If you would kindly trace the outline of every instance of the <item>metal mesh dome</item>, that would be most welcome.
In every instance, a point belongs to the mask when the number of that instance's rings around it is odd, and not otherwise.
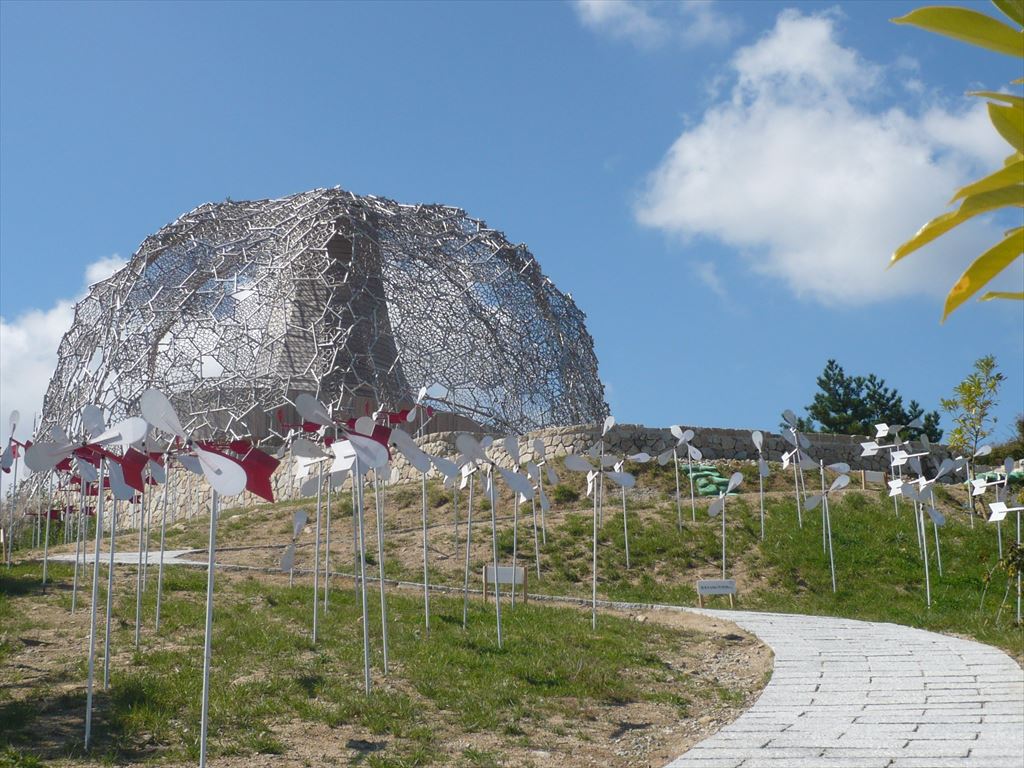
[[[406,205],[334,189],[317,190],[280,199],[203,205],[147,238],[126,266],[110,278],[91,287],[59,349],[58,364],[45,398],[43,426],[75,427],[80,409],[89,402],[101,404],[113,419],[136,412],[139,395],[150,385],[167,392],[193,434],[272,439],[293,416],[289,405],[297,392],[313,392],[338,412],[357,416],[378,405],[396,408],[410,405],[421,385],[438,384],[427,401],[439,411],[434,428],[479,428],[519,432],[550,425],[599,421],[607,412],[591,339],[582,312],[546,278],[530,252],[459,209],[440,205]]]

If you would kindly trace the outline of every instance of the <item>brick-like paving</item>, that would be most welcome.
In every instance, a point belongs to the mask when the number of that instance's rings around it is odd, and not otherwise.
[[[699,612],[734,622],[768,644],[775,653],[774,675],[752,709],[669,764],[672,768],[1024,768],[1024,672],[1008,654],[987,645],[898,625],[827,617],[709,610]]]

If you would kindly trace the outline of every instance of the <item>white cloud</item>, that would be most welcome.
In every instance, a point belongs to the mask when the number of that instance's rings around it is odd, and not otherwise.
[[[997,165],[1008,150],[989,125],[981,103],[959,111],[933,106],[913,112],[875,106],[872,101],[892,69],[907,73],[906,61],[890,69],[870,62],[837,41],[836,18],[830,14],[808,15],[790,9],[780,14],[774,28],[753,44],[738,50],[731,61],[733,87],[680,135],[649,179],[635,211],[640,223],[686,238],[709,237],[737,250],[754,270],[783,280],[793,292],[823,301],[855,304],[916,292],[946,292],[965,265],[963,253],[978,253],[999,236],[995,224],[979,222],[948,235],[886,273],[885,268],[892,250],[929,219],[945,210],[952,191],[971,177]]]
[[[706,285],[711,291],[721,298],[725,298],[725,289],[717,270],[716,263],[708,261],[697,261],[692,264],[694,272],[700,281]]]
[[[10,320],[0,316],[0,413],[2,417],[2,441],[8,438],[7,418],[12,410],[19,410],[21,417],[16,436],[21,441],[31,437],[33,415],[41,412],[44,394],[55,368],[59,343],[71,326],[76,301],[84,297],[88,286],[108,277],[126,263],[118,256],[110,256],[87,265],[84,276],[86,284],[77,298],[57,300],[49,309],[31,309]],[[11,476],[5,474],[3,478],[5,487]]]
[[[588,28],[614,39],[624,40],[644,49],[655,48],[672,42],[687,47],[728,42],[739,29],[738,19],[720,13],[712,0],[678,0],[674,2],[650,2],[646,0],[575,0],[574,8],[580,21]]]

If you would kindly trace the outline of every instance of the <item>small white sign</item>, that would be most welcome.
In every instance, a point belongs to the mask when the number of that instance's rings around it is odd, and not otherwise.
[[[697,582],[697,591],[699,596],[718,595],[733,595],[737,593],[735,579],[718,579],[716,580],[701,580]]]
[[[500,585],[506,584],[521,585],[526,582],[526,569],[521,566],[497,566],[497,583]],[[494,583],[495,579],[495,569],[492,565],[485,566],[485,573],[484,578],[487,583]]]
[[[881,471],[871,470],[864,470],[864,478],[865,482],[876,483],[880,483],[885,481],[885,473]]]

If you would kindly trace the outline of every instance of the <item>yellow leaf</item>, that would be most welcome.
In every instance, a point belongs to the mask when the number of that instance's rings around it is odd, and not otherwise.
[[[943,323],[948,316],[992,279],[997,274],[1024,253],[1024,227],[1018,227],[1010,232],[1005,239],[984,253],[970,265],[953,287],[947,297],[942,318]]]
[[[898,248],[891,257],[890,266],[907,255],[973,217],[986,212],[1009,206],[1024,207],[1024,185],[1014,184],[1001,188],[969,196],[963,200],[959,209],[942,215],[928,222],[909,240]]]
[[[993,0],[993,4],[1007,16],[1018,24],[1024,26],[1024,0]]]
[[[1024,184],[1024,159],[1015,159],[1011,163],[989,175],[958,190],[951,202],[970,196],[1015,184]]]
[[[995,299],[1020,300],[1024,300],[1024,292],[988,292],[981,297],[980,297],[979,301],[989,301]]]
[[[987,106],[992,124],[1008,143],[1019,151],[1024,151],[1024,107],[1015,107],[998,105],[990,102]]]
[[[967,95],[991,99],[1020,107],[1024,106],[1024,98],[1011,94],[992,91],[971,91]]]
[[[1004,54],[1024,58],[1024,36],[1018,31],[992,17],[967,8],[932,6],[916,9],[901,18],[893,19],[893,23],[908,24]]]

